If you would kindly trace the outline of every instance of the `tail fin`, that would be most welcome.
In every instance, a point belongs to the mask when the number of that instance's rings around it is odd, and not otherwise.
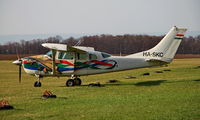
[[[140,57],[149,59],[158,60],[165,62],[170,63],[173,59],[182,40],[187,29],[185,28],[177,28],[175,25],[167,34],[156,46],[149,50],[134,54],[126,56],[129,57]]]

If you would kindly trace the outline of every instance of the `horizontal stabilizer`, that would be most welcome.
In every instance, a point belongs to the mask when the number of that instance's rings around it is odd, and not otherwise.
[[[146,59],[146,62],[150,62],[151,63],[164,65],[165,64],[169,64],[169,62],[164,61],[156,59]]]

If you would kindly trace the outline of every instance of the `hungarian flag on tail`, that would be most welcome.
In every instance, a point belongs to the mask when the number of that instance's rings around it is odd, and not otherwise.
[[[182,40],[184,36],[183,34],[177,34],[175,37],[175,39],[179,39]]]

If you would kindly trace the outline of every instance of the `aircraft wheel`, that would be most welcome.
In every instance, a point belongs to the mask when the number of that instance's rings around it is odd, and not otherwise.
[[[37,81],[34,83],[34,87],[41,87],[41,82]]]
[[[80,86],[82,82],[80,78],[76,78],[74,79],[75,85]]]
[[[69,79],[68,81],[67,79],[66,85],[67,87],[71,87],[75,85],[75,83],[73,79]]]

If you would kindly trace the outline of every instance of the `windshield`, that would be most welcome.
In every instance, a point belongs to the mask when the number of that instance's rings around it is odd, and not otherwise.
[[[51,58],[52,58],[52,51],[50,51],[46,53],[47,56]]]

